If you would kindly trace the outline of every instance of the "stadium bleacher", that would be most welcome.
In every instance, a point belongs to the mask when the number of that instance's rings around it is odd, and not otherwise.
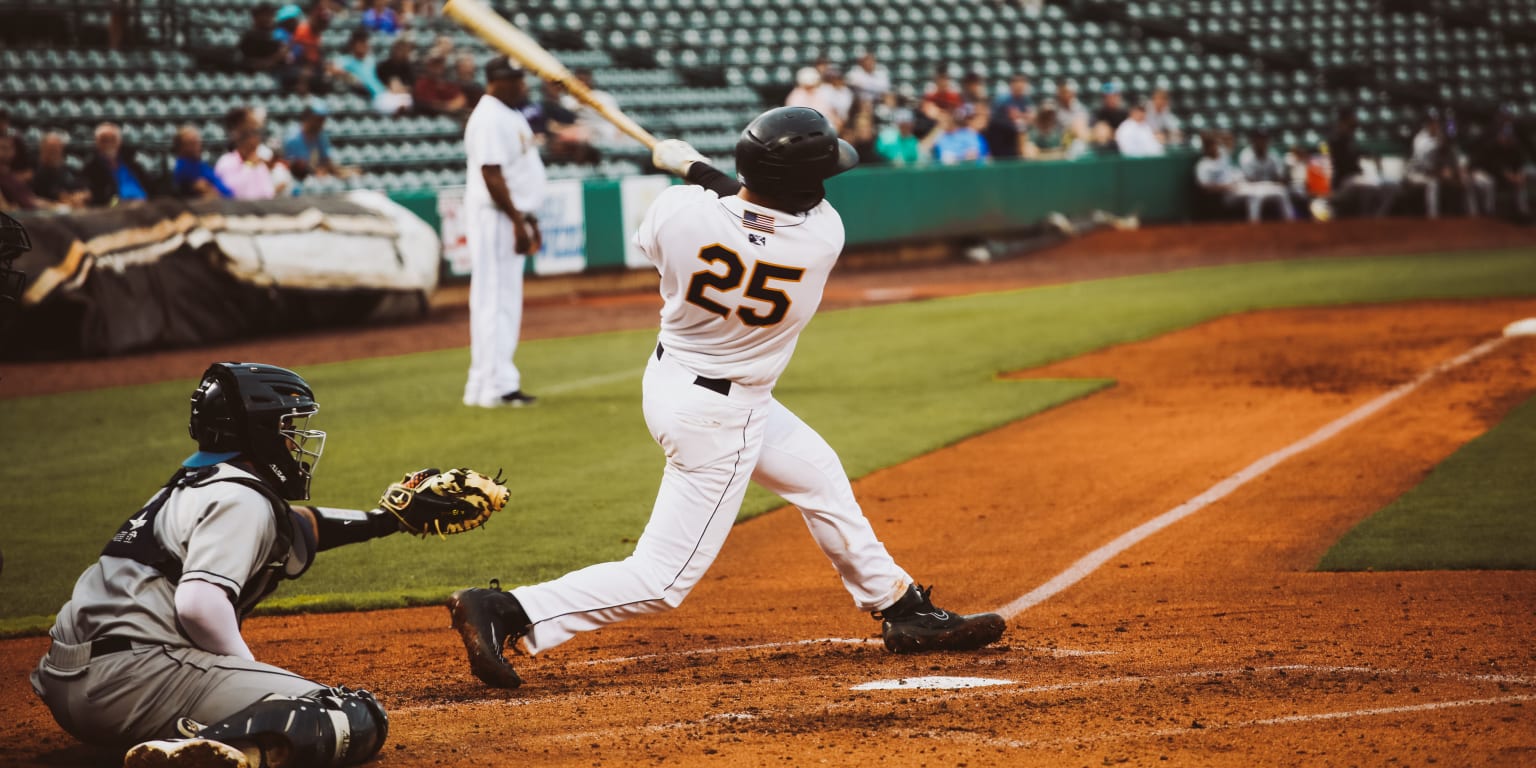
[[[1066,77],[1077,81],[1086,102],[1104,82],[1118,82],[1136,96],[1167,86],[1189,130],[1268,128],[1281,145],[1318,142],[1341,106],[1359,110],[1363,141],[1383,144],[1403,143],[1429,106],[1452,107],[1472,121],[1503,105],[1527,126],[1536,118],[1536,0],[1064,0],[1044,3],[1010,0],[962,0],[909,5],[889,0],[551,0],[536,4],[493,3],[572,67],[586,67],[635,119],[658,135],[684,137],[710,156],[728,154],[740,125],[789,91],[796,70],[819,56],[844,64],[866,49],[875,53],[904,92],[918,94],[935,70],[979,73],[996,89],[1014,72],[1030,75],[1040,93]],[[231,105],[265,106],[276,134],[292,125],[306,104],[267,76],[222,69],[258,0],[162,0],[144,3],[138,37],[123,51],[71,46],[60,39],[6,40],[0,55],[0,98],[33,143],[44,129],[69,133],[76,162],[90,149],[91,127],[103,120],[116,121],[153,167],[165,168],[173,128],[189,122],[220,143],[219,119]],[[447,117],[381,118],[359,94],[329,94],[332,137],[342,161],[363,171],[345,184],[394,190],[459,182],[463,161],[459,124]],[[447,18],[415,17],[408,33],[420,53],[444,37],[482,61],[489,47]],[[552,168],[555,177],[580,178],[638,172],[645,153],[632,144],[608,148],[600,165]],[[340,51],[357,20],[355,14],[339,19],[322,37],[329,54]],[[60,2],[83,16],[75,25],[100,21],[106,3]],[[0,18],[20,19],[36,2],[0,0]],[[382,60],[392,39],[376,34],[374,51]],[[311,186],[333,192],[342,181]]]

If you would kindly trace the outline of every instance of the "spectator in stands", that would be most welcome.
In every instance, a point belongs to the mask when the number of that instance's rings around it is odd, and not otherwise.
[[[120,128],[112,123],[102,123],[95,128],[94,137],[96,152],[84,167],[83,172],[90,194],[89,204],[93,206],[110,206],[118,203],[148,199],[151,178],[137,161],[132,151],[124,146]]]
[[[1253,129],[1249,135],[1249,144],[1238,154],[1238,165],[1246,180],[1289,184],[1290,173],[1284,160],[1271,146],[1271,138],[1268,132],[1262,129]]]
[[[1145,104],[1137,103],[1131,106],[1127,117],[1115,130],[1115,141],[1120,154],[1127,157],[1146,157],[1159,156],[1165,153],[1164,147],[1149,124],[1147,117],[1148,110]]]
[[[361,26],[371,32],[387,35],[394,35],[398,33],[402,26],[400,18],[396,11],[390,7],[389,0],[367,0],[367,9],[362,12]]]
[[[605,144],[623,140],[618,128],[608,121],[594,108],[574,99],[568,92],[564,98],[567,108],[575,114],[577,125],[585,129],[591,141],[601,144]],[[618,100],[609,92],[598,87],[594,78],[594,74],[590,68],[578,68],[573,73],[576,78],[589,92],[593,98],[615,110],[619,108]]]
[[[234,136],[235,148],[221,157],[215,167],[216,174],[235,199],[246,200],[262,200],[273,199],[276,195],[276,188],[270,164],[261,158],[259,151],[262,145],[262,136],[258,131],[243,127]]]
[[[1077,86],[1075,80],[1065,79],[1056,84],[1056,101],[1059,120],[1066,132],[1068,143],[1078,140],[1087,140],[1089,136],[1091,114],[1076,96]]]
[[[295,61],[317,73],[323,70],[322,35],[329,26],[332,19],[332,14],[325,0],[314,0],[305,18],[297,23],[290,44],[293,50]]]
[[[1032,119],[1035,105],[1032,93],[1032,86],[1027,75],[1018,72],[1010,78],[1007,92],[1000,96],[993,104],[994,111],[1003,111],[1011,109],[1020,114],[1025,121]]]
[[[1446,135],[1437,112],[1431,111],[1420,130],[1412,140],[1410,159],[1405,177],[1408,182],[1423,189],[1426,218],[1438,219],[1440,211],[1440,192],[1445,186],[1457,187],[1462,191],[1465,210],[1468,216],[1479,215],[1475,192],[1482,192],[1488,208],[1491,212],[1493,189],[1490,179],[1474,180],[1456,146]]]
[[[202,158],[203,148],[201,132],[193,125],[182,125],[175,133],[172,140],[172,149],[175,159],[173,168],[171,189],[174,196],[186,199],[213,199],[233,197],[233,193],[221,180],[212,167]]]
[[[1041,101],[1025,133],[1023,155],[1027,159],[1060,159],[1066,156],[1069,135],[1060,120],[1059,113],[1054,99],[1047,98]]]
[[[35,165],[35,160],[20,133],[13,128],[9,111],[0,106],[0,139],[8,138],[12,140],[14,156],[12,163],[13,172],[24,182],[29,182]]]
[[[924,101],[934,104],[945,112],[952,112],[964,104],[964,99],[961,93],[955,89],[952,79],[945,70],[939,69],[934,73],[932,81],[925,90]]]
[[[1353,108],[1345,107],[1340,110],[1335,129],[1328,139],[1328,146],[1332,167],[1332,196],[1330,202],[1334,211],[1338,211],[1343,203],[1356,202],[1362,214],[1379,217],[1387,214],[1396,199],[1396,185],[1385,181],[1376,174],[1367,174],[1362,163],[1362,153],[1357,139],[1358,121]]]
[[[1493,189],[1500,195],[1508,195],[1511,199],[1515,213],[1521,220],[1529,220],[1531,215],[1526,167],[1529,160],[1519,141],[1513,119],[1507,113],[1499,115],[1479,148],[1476,165],[1480,176],[1493,185]],[[1497,213],[1496,209],[1490,206],[1490,214]]]
[[[884,161],[899,165],[915,165],[925,159],[914,131],[914,114],[910,109],[902,108],[895,111],[891,123],[881,127],[877,134],[876,149]]]
[[[295,58],[292,49],[294,37],[298,26],[304,17],[303,10],[296,4],[285,4],[277,9],[274,17],[273,38],[280,43],[290,48],[290,59]]]
[[[474,106],[485,92],[485,87],[480,78],[480,69],[472,55],[466,53],[458,56],[455,60],[455,72],[454,81],[465,95],[466,101],[472,110]],[[576,76],[581,77],[579,71]]]
[[[287,44],[276,37],[276,7],[263,1],[251,10],[252,26],[239,38],[238,47],[242,66],[248,71],[277,73],[289,66],[289,53]]]
[[[1195,177],[1199,188],[1208,199],[1228,208],[1246,208],[1247,220],[1254,224],[1262,219],[1262,209],[1265,201],[1272,201],[1286,221],[1294,220],[1295,215],[1285,186],[1274,182],[1246,180],[1240,170],[1230,164],[1224,145],[1230,145],[1230,138],[1208,134],[1202,138],[1202,157],[1195,167]]]
[[[856,66],[849,71],[846,78],[848,84],[858,99],[876,105],[881,104],[886,95],[891,92],[891,82],[888,69],[878,64],[874,53],[866,51],[860,55]]]
[[[418,112],[431,115],[448,115],[461,119],[467,119],[470,106],[465,95],[455,82],[448,78],[446,60],[440,56],[432,56],[426,59],[424,72],[416,81],[412,94],[414,105]]]
[[[1112,81],[1106,81],[1101,88],[1102,94],[1101,106],[1093,113],[1092,124],[1107,123],[1111,130],[1115,130],[1127,119],[1129,112],[1124,105],[1124,97],[1120,85]]]
[[[545,79],[541,85],[541,98],[536,115],[539,122],[539,127],[533,127],[533,119],[529,121],[539,139],[543,141],[550,159],[555,162],[568,162],[586,164],[596,164],[601,160],[600,153],[591,143],[591,133],[585,126],[579,125],[576,114],[564,106],[561,97],[565,89],[556,81]]]
[[[935,160],[944,165],[977,164],[985,162],[988,156],[986,146],[979,132],[972,127],[971,119],[976,113],[964,108],[952,110],[937,110],[935,117],[936,127],[924,141],[931,147],[930,153]]]
[[[44,133],[39,142],[37,164],[30,185],[32,192],[43,201],[67,207],[77,207],[85,205],[89,198],[89,193],[84,182],[66,163],[67,134],[55,131]]]
[[[1028,127],[1031,112],[1021,108],[1014,102],[1006,98],[999,99],[990,112],[990,118],[982,132],[992,157],[998,159],[1016,158],[1022,156],[1025,143],[1024,134]]]
[[[397,115],[409,110],[412,105],[411,94],[398,84],[393,88],[385,85],[377,75],[378,64],[372,55],[369,34],[366,30],[358,29],[353,32],[348,41],[346,52],[336,57],[333,66],[336,73],[353,91],[369,97],[376,112],[387,115]]]
[[[1117,156],[1119,152],[1118,144],[1115,140],[1115,131],[1107,121],[1096,121],[1090,129],[1087,140],[1081,143],[1082,151],[1075,151],[1079,143],[1074,143],[1074,156],[1092,155],[1099,157]]]
[[[961,77],[960,92],[963,103],[973,106],[980,105],[990,105],[992,100],[988,92],[985,80],[977,72],[968,72]]]
[[[826,103],[832,111],[828,116],[839,129],[846,124],[852,115],[855,99],[855,93],[846,83],[841,69],[834,65],[828,65],[819,88]]]
[[[1156,87],[1153,92],[1150,102],[1147,107],[1147,122],[1161,143],[1165,145],[1183,144],[1182,122],[1171,110],[1171,100],[1168,90],[1164,87]]]
[[[872,105],[865,102],[856,102],[853,114],[845,125],[840,137],[847,141],[857,151],[860,163],[873,165],[882,163],[883,159],[877,148],[878,138]]]
[[[40,208],[44,203],[35,196],[25,180],[19,177],[14,168],[16,141],[12,136],[0,135],[0,210],[34,210]]]
[[[821,76],[814,67],[803,67],[796,73],[796,86],[786,97],[785,106],[799,106],[814,109],[828,118],[836,129],[842,128],[840,122],[836,119],[834,106],[829,101],[825,92],[821,90],[822,81]]]
[[[300,125],[285,139],[283,146],[283,155],[295,179],[301,182],[311,175],[322,176],[344,176],[346,171],[335,163],[326,124],[329,111],[324,102],[315,102],[302,113]]]
[[[378,63],[375,73],[378,80],[389,87],[396,80],[407,89],[414,89],[417,75],[413,58],[414,50],[411,41],[404,39],[397,39],[391,44],[389,53],[385,60]]]

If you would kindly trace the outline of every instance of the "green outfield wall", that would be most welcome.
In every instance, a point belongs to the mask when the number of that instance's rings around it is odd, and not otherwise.
[[[1000,237],[1026,230],[1056,212],[1073,218],[1098,211],[1137,216],[1144,222],[1184,221],[1189,215],[1194,153],[1180,153],[1156,158],[1100,158],[1066,161],[1008,161],[981,165],[862,168],[828,181],[828,195],[843,216],[849,248],[952,239]],[[561,238],[562,256],[530,262],[530,273],[549,274],[644,266],[626,247],[627,236],[659,186],[666,184],[657,177],[555,182],[569,191],[558,210],[541,212],[546,234],[560,221],[569,235]],[[457,192],[445,190],[393,193],[393,198],[445,234],[445,277],[465,275],[462,255],[454,258],[451,232],[444,232],[444,198]]]

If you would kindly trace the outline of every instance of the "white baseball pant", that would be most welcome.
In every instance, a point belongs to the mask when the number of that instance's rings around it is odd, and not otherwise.
[[[651,434],[666,454],[666,465],[652,513],[632,555],[621,561],[589,566],[552,581],[512,590],[534,625],[522,642],[531,654],[556,646],[577,634],[637,616],[661,612],[680,605],[718,555],[734,523],[750,479],[799,508],[814,539],[831,562],[860,610],[871,611],[887,607],[903,594],[912,579],[893,560],[862,513],[837,455],[821,436],[771,396],[771,388],[732,385],[728,396],[695,384],[695,375],[664,354],[649,359],[643,382],[644,415]]]
[[[465,405],[495,406],[503,395],[520,389],[520,374],[513,361],[519,339],[523,307],[523,275],[526,265],[526,256],[517,254],[515,234],[511,219],[497,208],[471,205],[464,209],[467,244],[471,252],[472,270],[469,301],[470,311],[471,361],[463,398]]]

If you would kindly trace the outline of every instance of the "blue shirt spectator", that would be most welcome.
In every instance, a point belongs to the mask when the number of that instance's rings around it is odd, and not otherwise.
[[[175,196],[185,198],[210,198],[215,197],[230,198],[234,195],[215,173],[213,167],[202,159],[201,133],[194,127],[189,125],[178,129],[173,138],[172,148],[176,156],[172,174],[172,191]]]
[[[142,200],[148,197],[146,184],[150,177],[123,145],[121,131],[114,123],[101,123],[95,131],[95,145],[97,150],[82,170],[90,192],[90,206],[108,206],[120,201]]]
[[[362,18],[362,26],[370,31],[388,35],[394,35],[400,30],[399,19],[395,11],[388,6],[387,0],[374,0],[370,8],[364,11]]]
[[[386,91],[386,87],[377,75],[377,63],[371,53],[369,39],[367,33],[359,30],[349,39],[347,52],[337,57],[335,61],[337,67],[351,77],[357,85],[365,89],[370,98],[375,98]]]
[[[295,177],[300,180],[313,173],[330,174],[338,171],[332,159],[332,148],[325,126],[328,110],[324,104],[317,102],[306,109],[301,118],[301,125],[286,137],[283,146],[284,157]]]

